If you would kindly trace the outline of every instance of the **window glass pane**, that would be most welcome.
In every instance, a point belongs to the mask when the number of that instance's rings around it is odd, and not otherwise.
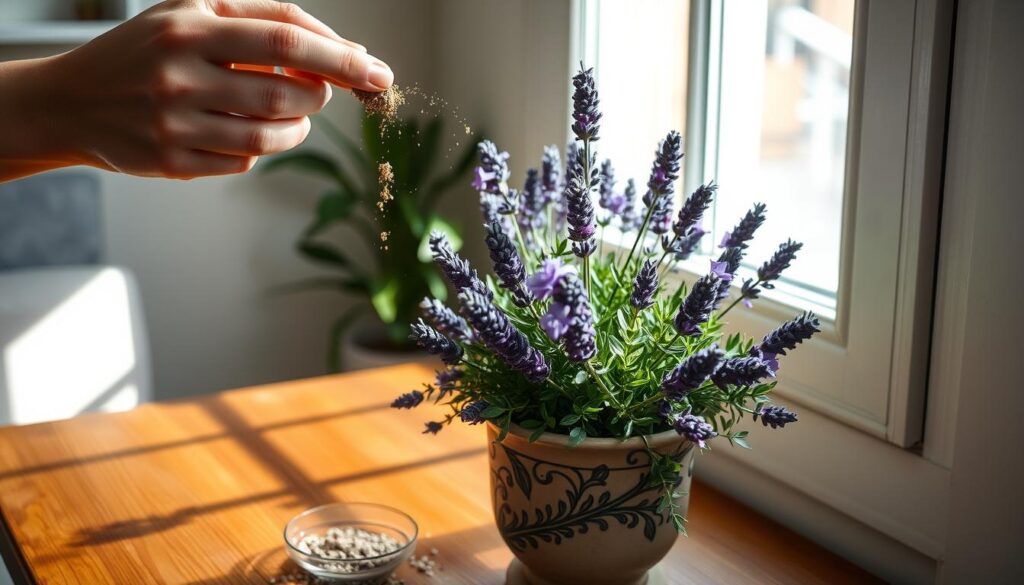
[[[833,307],[838,286],[854,0],[772,0],[745,3],[725,2],[722,21],[721,70],[716,176],[722,189],[714,219],[714,234],[720,238],[756,200],[768,204],[768,220],[749,249],[747,259],[753,267],[771,255],[776,245],[790,237],[806,244],[785,277],[803,289],[804,297]]]
[[[627,2],[605,1],[599,4],[594,63],[586,63],[595,66],[603,114],[601,136],[595,146],[599,160],[611,159],[615,167],[619,190],[623,188],[628,178],[635,178],[639,195],[643,193],[658,142],[671,130],[684,131],[686,105],[688,1],[632,0]]]

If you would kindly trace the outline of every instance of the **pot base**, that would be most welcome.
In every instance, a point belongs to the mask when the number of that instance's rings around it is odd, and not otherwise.
[[[558,585],[541,581],[530,581],[526,568],[517,558],[513,558],[508,567],[506,574],[506,585]],[[660,563],[648,571],[646,578],[636,585],[667,585]]]

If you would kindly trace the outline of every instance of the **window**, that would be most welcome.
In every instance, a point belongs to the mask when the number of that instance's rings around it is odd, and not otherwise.
[[[696,0],[687,2],[576,0],[577,56],[595,67],[605,116],[597,157],[613,159],[620,183],[631,176],[644,183],[656,144],[668,129],[679,129],[687,137],[683,196],[708,179],[720,183],[718,203],[704,227],[713,229],[701,256],[683,264],[680,277],[687,282],[708,270],[707,259],[717,241],[755,200],[768,203],[768,219],[747,256],[753,270],[788,236],[806,244],[780,286],[751,308],[731,311],[729,327],[757,337],[802,310],[812,309],[823,318],[823,334],[784,361],[777,395],[800,405],[802,432],[758,434],[755,454],[725,448],[718,450],[819,499],[932,556],[941,554],[943,531],[920,501],[941,502],[946,494],[944,466],[904,449],[923,440],[924,400],[937,215],[953,3],[943,0],[888,2],[873,0]],[[886,474],[907,493],[879,497],[876,473]],[[611,234],[604,245],[616,245],[619,235]]]

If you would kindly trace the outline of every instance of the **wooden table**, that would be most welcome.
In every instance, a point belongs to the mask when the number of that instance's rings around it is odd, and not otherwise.
[[[419,434],[433,407],[401,412],[387,407],[394,395],[415,388],[432,374],[422,366],[411,365],[226,392],[196,400],[146,405],[128,413],[88,415],[67,421],[0,429],[0,504],[4,560],[18,583],[147,584],[262,583],[292,570],[283,551],[281,537],[284,524],[302,509],[332,501],[376,501],[400,507],[415,517],[422,529],[421,552],[436,546],[444,570],[431,579],[404,568],[400,574],[410,584],[499,584],[511,555],[494,527],[489,504],[484,428],[456,424],[434,437]],[[859,583],[873,581],[870,575],[706,486],[697,484],[692,495],[689,538],[680,538],[668,561],[667,576],[670,583]]]

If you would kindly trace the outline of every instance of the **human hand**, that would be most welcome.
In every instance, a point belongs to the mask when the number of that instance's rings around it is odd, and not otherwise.
[[[87,44],[62,55],[41,60],[12,84],[21,97],[19,104],[22,147],[31,151],[32,160],[60,163],[51,165],[85,164],[135,175],[180,178],[237,173],[250,169],[260,155],[288,150],[305,140],[311,126],[307,116],[320,111],[331,97],[330,84],[379,92],[391,86],[394,76],[386,64],[367,53],[365,47],[345,39],[295,5],[268,0],[167,0]],[[272,73],[274,66],[282,67],[287,74]],[[0,77],[6,90],[11,80]],[[7,68],[16,74],[18,66]]]

